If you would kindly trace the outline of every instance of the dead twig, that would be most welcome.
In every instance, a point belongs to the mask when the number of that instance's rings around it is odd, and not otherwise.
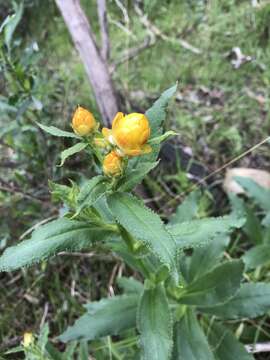
[[[44,309],[42,318],[40,324],[40,329],[42,329],[44,325],[48,314],[49,308],[49,304],[47,301],[44,306]]]
[[[27,236],[33,231],[37,229],[40,226],[47,223],[48,222],[52,220],[57,219],[57,216],[53,216],[49,217],[45,219],[44,219],[31,227],[21,235],[19,239],[20,241],[24,239]]]
[[[120,22],[114,19],[108,14],[108,21],[112,24],[116,26],[124,32],[129,36],[133,38],[134,40],[138,39],[136,37],[129,28],[125,26]]]
[[[111,63],[110,69],[110,73],[113,73],[119,65],[120,65],[136,57],[144,50],[151,47],[155,44],[156,40],[156,37],[154,36],[148,36],[144,39],[143,43],[136,47],[131,48],[123,52],[119,59],[112,64]]]
[[[116,263],[114,267],[113,268],[109,281],[108,285],[107,289],[108,287],[108,292],[109,296],[113,296],[115,295],[113,287],[113,285],[118,269],[121,265],[122,264]]]
[[[250,353],[257,353],[270,352],[270,342],[265,342],[267,343],[261,343],[251,344],[245,345],[245,349]]]
[[[43,202],[47,200],[45,199],[39,198],[33,195],[22,191],[22,190],[15,188],[7,186],[1,185],[0,184],[0,189],[1,191],[8,192],[14,194],[18,194],[27,199],[34,200],[39,202]]]
[[[202,50],[199,49],[190,44],[186,41],[182,39],[178,38],[172,38],[165,34],[148,19],[147,15],[143,13],[143,12],[137,4],[134,4],[134,8],[139,17],[139,19],[149,32],[154,34],[156,37],[160,38],[165,41],[168,41],[175,44],[179,44],[179,45],[187,50],[188,50],[197,55],[202,53]]]
[[[116,5],[118,6],[122,13],[124,18],[125,23],[128,24],[130,23],[130,21],[127,9],[126,8],[120,0],[115,0]]]

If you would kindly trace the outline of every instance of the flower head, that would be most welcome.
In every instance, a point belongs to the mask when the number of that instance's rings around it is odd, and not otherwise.
[[[151,147],[146,144],[150,136],[150,129],[149,122],[147,118],[144,114],[138,113],[132,113],[128,115],[124,116],[124,113],[118,112],[115,117],[112,124],[112,130],[105,128],[102,129],[102,132],[105,138],[111,143],[118,146],[118,147],[124,155],[131,156],[136,156],[151,152]]]
[[[89,134],[97,129],[98,125],[92,113],[80,106],[76,109],[76,110],[73,116],[72,121],[72,127],[75,133],[80,136],[84,136],[89,135]]]
[[[119,176],[122,174],[123,168],[123,161],[122,157],[119,156],[116,151],[113,150],[108,154],[105,156],[103,163],[103,170],[105,174],[105,175],[113,177]]]
[[[34,341],[34,337],[32,333],[30,332],[25,332],[23,336],[23,346],[26,348],[30,346],[33,342]]]

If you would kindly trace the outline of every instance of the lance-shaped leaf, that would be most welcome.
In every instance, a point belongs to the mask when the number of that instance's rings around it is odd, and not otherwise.
[[[159,144],[162,142],[166,141],[166,140],[172,136],[180,135],[174,131],[170,130],[171,131],[167,131],[163,134],[159,136],[152,138],[147,142],[152,145]]]
[[[144,289],[143,284],[134,278],[132,277],[126,278],[128,277],[122,277],[117,279],[117,283],[120,288],[126,293],[133,293],[138,294],[142,293]]]
[[[58,137],[64,137],[80,139],[82,138],[80,137],[74,133],[70,132],[64,131],[53,126],[47,126],[37,122],[37,125],[43,130],[51,135]]]
[[[24,3],[22,1],[18,6],[14,1],[13,5],[15,12],[15,14],[9,15],[8,16],[4,21],[0,28],[0,34],[3,28],[4,30],[4,35],[5,43],[8,49],[10,50],[11,46],[11,42],[13,37],[13,35],[18,25],[22,18],[23,14],[24,7]]]
[[[217,235],[222,234],[226,234],[236,228],[240,228],[243,224],[245,220],[243,218],[239,218],[232,216],[224,216],[224,217],[195,220],[174,225],[167,226],[168,232],[172,235],[175,240],[177,244],[177,249],[184,249],[190,247],[194,247],[202,244],[206,244],[213,240]]]
[[[243,260],[245,264],[247,270],[250,269],[256,268],[257,266],[261,266],[266,264],[270,262],[270,244],[261,244],[263,245],[258,245],[252,248],[245,253],[242,257]]]
[[[65,218],[61,218],[39,227],[38,229],[34,231],[31,238],[22,242],[15,246],[10,247],[6,249],[0,258],[0,271],[9,271],[17,269],[24,266],[28,266],[46,259],[57,254],[59,251],[77,251],[90,246],[95,242],[105,240],[110,233],[93,226],[89,223],[78,221],[73,221]]]
[[[141,359],[148,360],[169,360],[170,358],[173,343],[172,338],[172,319],[169,306],[163,286],[160,284],[154,288],[145,290],[141,298],[138,309],[137,318],[137,325],[140,335],[140,345],[142,354]]]
[[[170,269],[175,268],[176,245],[173,239],[167,231],[159,216],[143,205],[143,203],[133,196],[126,193],[116,193],[108,197],[108,204],[115,218],[128,232],[135,235],[137,239],[141,240],[150,250],[153,253],[159,258],[161,262],[168,266]]]
[[[97,176],[84,183],[79,193],[77,200],[78,206],[78,210],[77,210],[75,215],[78,215],[81,211],[81,210],[87,206],[91,206],[95,204],[105,193],[107,189],[106,186],[106,178],[102,176]]]
[[[177,89],[177,84],[176,84],[162,93],[158,100],[155,102],[151,108],[147,110],[145,114],[149,120],[151,129],[151,137],[154,137],[158,135],[158,131],[159,129],[162,125],[165,120],[166,116],[166,108],[168,104],[169,101],[175,93]]]
[[[125,191],[129,191],[133,189],[136,185],[140,183],[143,179],[151,170],[157,166],[158,162],[159,161],[155,162],[143,162],[138,165],[138,167],[132,168],[128,167],[127,171],[120,184],[119,185],[119,190],[124,192]]]
[[[193,281],[196,278],[200,277],[204,274],[209,271],[215,266],[216,266],[218,262],[222,256],[230,240],[229,236],[223,234],[219,235],[210,243],[194,249],[192,255],[188,258],[188,262],[186,274],[186,280],[189,282]]]
[[[185,314],[180,321],[175,323],[174,330],[174,346],[172,360],[215,360],[213,353],[211,351],[206,337],[198,322],[193,310],[187,309]]]
[[[265,188],[261,186],[256,182],[250,178],[237,176],[233,178],[246,190],[247,195],[253,199],[256,203],[266,211],[270,211],[270,190]]]
[[[270,310],[270,284],[264,283],[244,283],[234,297],[227,302],[219,306],[202,308],[202,311],[211,314],[215,315],[223,319],[234,319],[251,318],[255,318],[264,314]]]
[[[166,109],[169,101],[175,93],[177,89],[177,84],[176,84],[162,93],[158,100],[156,100],[152,107],[147,110],[145,114],[149,120],[150,124],[151,132],[151,139],[156,137],[162,134],[162,127],[166,117]],[[160,146],[160,144],[152,145],[152,152],[139,158],[135,158],[130,160],[130,164],[132,168],[136,168],[140,164],[144,162],[154,162],[158,155]]]
[[[59,338],[61,341],[65,342],[73,340],[91,340],[110,335],[117,335],[121,332],[136,326],[136,314],[138,301],[139,299],[137,295],[122,295],[106,299],[103,299],[99,301],[90,303],[85,306],[87,313],[83,315],[75,322],[73,326],[69,327]]]
[[[198,191],[193,191],[188,195],[182,203],[178,206],[176,211],[175,213],[170,220],[170,225],[173,225],[181,223],[190,221],[197,216],[197,214],[199,210],[199,204],[200,192]]]
[[[231,331],[222,325],[217,323],[210,324],[210,331],[208,335],[208,340],[214,353],[216,360],[254,360],[254,357],[246,351],[243,345],[239,342]]]
[[[202,276],[197,278],[184,288],[179,301],[184,304],[202,306],[214,306],[223,303],[233,297],[238,289],[240,288],[240,283],[245,264],[240,260],[234,260],[225,262],[217,266]]]
[[[67,158],[74,155],[75,154],[81,151],[87,147],[88,145],[89,144],[82,142],[80,142],[76,144],[63,151],[62,151],[60,156],[61,158],[61,163],[57,166],[63,166],[64,163]]]

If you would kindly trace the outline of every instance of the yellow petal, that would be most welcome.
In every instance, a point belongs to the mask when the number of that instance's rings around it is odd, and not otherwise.
[[[121,112],[118,112],[115,116],[112,123],[112,128],[116,127],[119,122],[124,116],[125,115]]]

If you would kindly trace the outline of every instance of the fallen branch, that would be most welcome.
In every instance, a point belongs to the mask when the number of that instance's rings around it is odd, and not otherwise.
[[[134,40],[138,39],[136,37],[129,28],[125,26],[120,22],[114,19],[108,14],[108,21],[112,24],[116,26],[129,36],[133,38]]]
[[[147,36],[144,40],[142,44],[137,47],[134,47],[127,50],[123,52],[121,57],[116,61],[110,65],[110,73],[113,73],[119,65],[120,65],[136,57],[144,50],[151,47],[155,44],[156,40],[156,37],[151,36]]]
[[[178,38],[174,38],[170,37],[165,34],[158,28],[152,23],[150,21],[137,4],[134,4],[134,8],[136,13],[137,13],[142,24],[146,27],[148,31],[153,33],[155,36],[160,38],[165,41],[168,41],[175,44],[179,44],[179,45],[187,50],[188,50],[195,54],[201,54],[202,50],[199,49],[190,44],[186,41],[182,39]]]
[[[5,185],[1,185],[1,182],[0,185],[0,191],[8,192],[14,194],[18,194],[27,199],[37,201],[43,203],[43,202],[48,200],[49,199],[41,198],[37,197],[33,195],[16,188],[10,187]]]

